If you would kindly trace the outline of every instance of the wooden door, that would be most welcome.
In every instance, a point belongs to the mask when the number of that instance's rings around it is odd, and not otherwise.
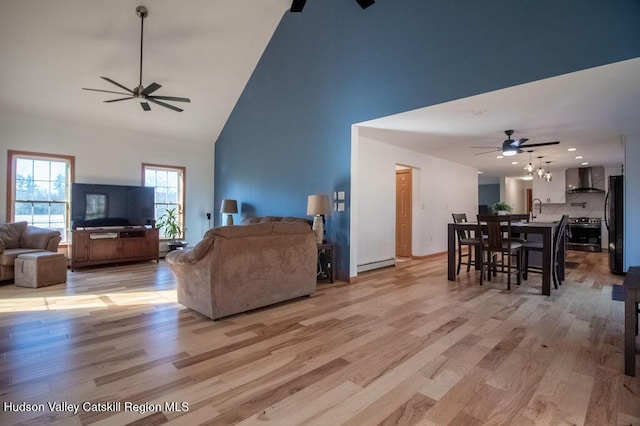
[[[533,198],[532,189],[530,188],[526,188],[526,213],[530,213],[532,210],[532,202]]]
[[[412,257],[412,250],[411,252],[412,245],[412,169],[404,169],[400,170],[396,170],[396,257]]]

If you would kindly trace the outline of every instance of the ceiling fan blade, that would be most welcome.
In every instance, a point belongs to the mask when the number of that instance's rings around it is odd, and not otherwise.
[[[148,103],[146,102],[141,102],[140,104],[143,110],[146,111],[150,111],[151,109]]]
[[[473,154],[476,156],[479,155],[483,155],[485,154],[497,152],[501,151],[501,149],[493,149],[493,150],[480,153]]]
[[[179,108],[161,101],[153,99],[154,98],[145,98],[149,101],[178,112],[182,112],[183,110]]]
[[[142,92],[143,95],[148,95],[162,87],[162,86],[154,82],[149,85],[149,86],[145,88]]]
[[[489,149],[500,150],[501,148],[493,146],[494,147],[484,146],[472,146],[469,148],[482,149]]]
[[[552,141],[554,142],[539,143],[535,144],[531,144],[521,145],[520,148],[528,148],[541,146],[556,145],[560,143],[560,141]]]
[[[132,90],[121,84],[116,82],[113,80],[106,77],[101,76],[101,78],[123,89],[132,94],[134,94],[134,92]]]
[[[190,99],[188,98],[179,97],[163,96],[150,96],[147,98],[150,98],[158,100],[158,99],[162,100],[166,100],[182,102],[189,102],[190,104]]]
[[[293,13],[297,13],[302,12],[303,9],[306,2],[306,0],[293,0],[292,7],[291,5],[290,12]]]
[[[121,98],[109,100],[103,101],[107,103],[108,103],[120,101],[132,99],[134,98],[132,95],[131,97]]]
[[[525,138],[521,138],[521,139],[515,140],[510,144],[515,147],[520,147],[529,139]]]
[[[97,89],[85,88],[81,88],[84,90],[100,92],[111,93],[116,94],[129,95],[129,93],[120,92],[112,91]]]

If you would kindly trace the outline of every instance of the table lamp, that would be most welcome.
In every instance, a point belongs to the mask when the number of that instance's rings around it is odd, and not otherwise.
[[[311,215],[314,216],[312,228],[316,235],[316,240],[318,244],[322,244],[324,241],[324,229],[323,216],[330,213],[330,203],[328,195],[318,194],[308,195],[307,215]]]
[[[230,199],[223,199],[221,205],[220,212],[227,215],[226,217],[226,221],[225,225],[230,226],[228,225],[233,225],[233,218],[232,214],[236,213],[238,212],[237,205],[237,201]]]

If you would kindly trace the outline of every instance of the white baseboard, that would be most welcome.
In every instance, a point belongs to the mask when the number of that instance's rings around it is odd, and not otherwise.
[[[367,271],[380,268],[391,266],[395,266],[396,262],[395,258],[372,262],[360,265],[357,266],[357,271],[358,273]]]

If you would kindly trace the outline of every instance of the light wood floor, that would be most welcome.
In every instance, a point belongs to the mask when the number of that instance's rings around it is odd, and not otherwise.
[[[503,277],[479,288],[476,273],[462,272],[457,283],[447,282],[445,257],[403,262],[401,266],[364,274],[356,284],[321,284],[314,296],[213,322],[177,304],[173,277],[165,262],[70,271],[68,284],[36,289],[17,288],[12,284],[0,285],[0,383],[0,424],[170,424],[380,425],[575,424],[597,425],[640,424],[640,379],[623,375],[623,302],[611,301],[612,283],[621,283],[621,278],[608,273],[606,254],[570,252],[566,283],[549,297],[540,296],[540,277],[534,275],[520,287],[507,292]],[[86,404],[76,415],[49,409],[48,403]],[[20,403],[27,403],[36,412],[18,412]]]

